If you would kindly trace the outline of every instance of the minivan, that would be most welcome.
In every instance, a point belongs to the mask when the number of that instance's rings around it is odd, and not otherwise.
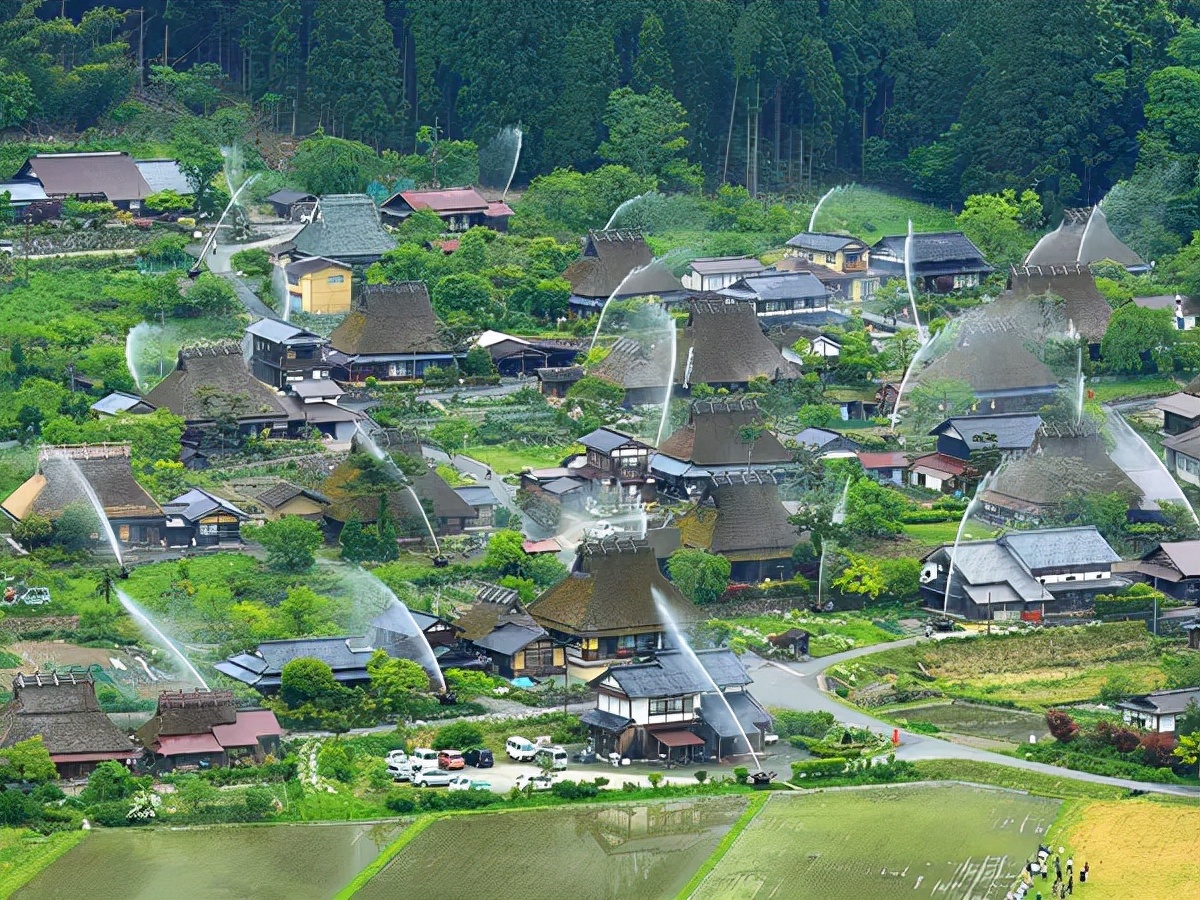
[[[527,739],[519,736],[512,736],[506,740],[506,753],[512,759],[519,762],[527,762],[532,761],[537,749],[534,744]]]
[[[494,757],[492,751],[486,748],[478,747],[467,750],[464,755],[467,764],[477,768],[491,768],[494,764]]]
[[[428,748],[415,748],[409,756],[409,763],[413,771],[432,768],[436,768],[438,764],[439,751]]]
[[[568,753],[560,746],[539,747],[534,754],[534,763],[543,769],[558,771],[566,769],[568,764]]]

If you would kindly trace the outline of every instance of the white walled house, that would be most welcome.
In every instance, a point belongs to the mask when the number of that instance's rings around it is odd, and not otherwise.
[[[1155,732],[1164,733],[1174,733],[1176,729],[1176,719],[1184,713],[1191,702],[1200,703],[1200,687],[1180,689],[1154,692],[1149,694],[1132,697],[1115,705],[1122,710],[1123,723]]]
[[[693,260],[682,277],[681,282],[685,288],[697,292],[716,291],[729,286],[744,276],[759,274],[767,268],[756,258],[747,256],[733,257],[698,258]]]
[[[1167,438],[1162,441],[1167,469],[1183,481],[1200,486],[1200,427]]]

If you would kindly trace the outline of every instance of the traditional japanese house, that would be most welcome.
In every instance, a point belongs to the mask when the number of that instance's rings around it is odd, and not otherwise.
[[[21,522],[31,514],[38,514],[55,523],[70,504],[89,504],[85,489],[88,485],[95,493],[117,540],[123,547],[146,546],[157,547],[164,536],[165,521],[162,509],[132,476],[130,444],[100,444],[73,446],[42,445],[38,450],[37,471],[4,500],[0,508],[12,521]]]
[[[324,338],[309,331],[279,320],[264,318],[247,327],[243,339],[243,351],[250,361],[250,371],[255,378],[279,390],[286,390],[292,385],[304,381],[328,381],[331,369],[323,357]]]
[[[736,582],[755,583],[767,580],[788,580],[793,573],[792,551],[801,538],[797,528],[789,522],[788,513],[782,503],[774,480],[756,473],[735,473],[715,477],[695,506],[677,521],[683,546],[706,551],[729,559],[731,563],[731,579]]]
[[[15,175],[16,180],[36,180],[50,199],[61,200],[106,201],[123,210],[139,211],[146,197],[154,192],[138,168],[134,160],[127,153],[115,151],[36,154],[28,158]]]
[[[273,712],[265,709],[238,709],[232,691],[167,691],[160,694],[154,716],[136,732],[137,741],[145,748],[146,761],[153,773],[165,773],[183,767],[224,767],[244,760],[261,764],[268,754],[279,756],[282,730]]]
[[[842,324],[848,317],[829,309],[829,292],[819,279],[809,272],[768,272],[745,277],[718,292],[721,297],[750,305],[761,320],[772,327],[799,324],[821,327]]]
[[[377,261],[387,252],[395,248],[395,241],[382,227],[374,201],[367,194],[338,194],[321,196],[310,214],[305,216],[306,223],[293,239],[271,248],[275,256],[291,260],[318,257],[334,260],[353,266],[366,266]]]
[[[1123,573],[1151,585],[1155,589],[1179,600],[1192,601],[1200,600],[1200,539],[1185,541],[1163,542],[1137,559],[1120,567]]]
[[[1098,359],[1100,343],[1104,336],[1112,313],[1112,307],[1096,287],[1094,277],[1086,265],[1073,264],[1060,266],[1030,265],[1011,268],[1008,286],[1013,295],[1018,298],[1052,295],[1065,301],[1062,315],[1066,317],[1069,329],[1082,336],[1088,342],[1091,359]]]
[[[683,286],[689,290],[700,293],[716,291],[726,287],[743,277],[759,274],[766,268],[757,258],[750,256],[736,257],[704,257],[693,259],[681,279]]]
[[[611,428],[601,427],[577,440],[586,449],[586,466],[574,470],[573,477],[588,479],[599,486],[598,493],[610,495],[620,502],[638,503],[652,499],[655,492],[654,479],[649,472],[649,458],[653,451],[650,446],[635,438]]]
[[[513,210],[502,200],[488,201],[472,187],[402,191],[392,195],[380,206],[380,213],[385,223],[393,226],[401,225],[416,210],[431,210],[442,219],[447,233],[465,232],[473,227],[485,227],[497,231],[505,231]]]
[[[491,330],[479,334],[474,343],[487,350],[500,376],[511,377],[529,375],[542,369],[567,366],[573,363],[580,353],[580,345],[574,341],[564,340],[531,340]]]
[[[1063,217],[1058,228],[1042,237],[1026,257],[1024,265],[1029,268],[1047,270],[1056,267],[1066,268],[1089,265],[1109,259],[1134,272],[1146,271],[1146,264],[1138,255],[1115,236],[1109,227],[1103,209],[1098,205],[1093,207],[1063,209]]]
[[[961,232],[938,232],[934,233],[917,233],[912,236],[912,271],[920,291],[942,293],[976,286],[995,270],[987,263],[979,249]],[[905,278],[905,258],[906,234],[882,237],[870,250],[870,263],[872,271],[878,274],[882,282],[895,278]]]
[[[981,415],[961,416],[948,418],[928,432],[937,439],[937,451],[941,454],[963,460],[969,460],[982,454],[998,453],[1009,457],[1026,453],[1034,447],[1043,423],[1041,417],[1035,414],[1016,414],[1012,415]]]
[[[250,519],[248,515],[230,502],[201,489],[193,488],[163,505],[166,524],[165,537],[168,547],[200,547],[241,543],[240,525]]]
[[[40,735],[60,778],[84,778],[102,762],[111,760],[129,766],[137,759],[138,752],[125,732],[116,726],[101,709],[96,696],[94,678],[87,672],[17,674],[12,680],[12,699],[0,716],[0,757],[4,757],[4,748]]]
[[[303,215],[310,214],[317,201],[317,196],[303,192],[285,189],[274,192],[263,199],[270,205],[276,216],[286,220],[299,221]]]
[[[326,358],[333,366],[334,376],[343,381],[363,382],[368,376],[383,380],[421,379],[428,367],[456,368],[456,357],[452,342],[443,332],[432,307],[427,289],[422,282],[404,282],[395,284],[364,285],[352,310],[330,335]]]
[[[488,584],[480,587],[472,604],[458,612],[452,623],[459,629],[458,638],[467,649],[484,654],[498,673],[507,678],[539,678],[564,674],[566,664],[565,647],[554,641],[546,630],[528,613],[515,590]]]
[[[696,384],[704,384],[715,389],[725,389],[731,392],[745,390],[750,382],[762,378],[772,382],[795,379],[801,376],[800,366],[788,360],[763,332],[759,319],[748,304],[732,301],[715,294],[706,294],[689,303],[689,322],[679,335],[676,356],[675,382],[686,391]]]
[[[655,551],[648,540],[628,537],[581,542],[570,575],[537,598],[528,608],[535,621],[557,639],[569,643],[568,656],[573,665],[595,665],[614,660],[628,660],[660,649],[667,626],[664,617],[669,614],[681,625],[699,618],[700,613],[660,571]]]
[[[640,233],[626,230],[590,231],[585,239],[580,258],[565,271],[564,277],[573,286],[569,304],[574,313],[588,315],[598,313],[610,297],[622,298],[656,296],[666,301],[681,300],[685,296],[682,284],[665,265],[653,263],[653,254]]]
[[[120,391],[113,391],[91,405],[90,408],[98,417],[115,416],[122,414],[132,414],[137,415],[148,414],[154,411],[154,406],[148,403],[140,396]]]
[[[1121,709],[1124,723],[1153,732],[1162,733],[1176,733],[1178,721],[1187,711],[1190,704],[1200,703],[1200,687],[1190,687],[1181,689],[1158,691],[1129,698],[1116,704],[1117,708]]]
[[[624,405],[635,406],[662,402],[663,398],[671,387],[672,376],[669,347],[665,341],[655,343],[624,336],[617,339],[602,360],[589,368],[588,375],[607,381],[624,389]]]
[[[320,521],[325,508],[330,504],[329,499],[319,492],[284,481],[281,481],[256,496],[256,500],[262,508],[267,519],[274,520],[287,515],[295,515],[310,521]]]
[[[555,398],[564,398],[571,387],[582,379],[585,373],[583,367],[578,365],[540,368],[535,370],[540,392],[545,396]]]

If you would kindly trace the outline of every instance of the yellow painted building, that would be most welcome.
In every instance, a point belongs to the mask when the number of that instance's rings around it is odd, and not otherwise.
[[[292,311],[316,314],[341,314],[350,311],[352,291],[352,272],[350,267],[338,261],[322,257],[309,257],[290,263],[285,268],[290,307]]]

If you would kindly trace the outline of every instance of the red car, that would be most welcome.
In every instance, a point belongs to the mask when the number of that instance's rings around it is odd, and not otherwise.
[[[441,750],[438,756],[438,767],[448,771],[464,769],[466,764],[463,754],[457,750]]]

